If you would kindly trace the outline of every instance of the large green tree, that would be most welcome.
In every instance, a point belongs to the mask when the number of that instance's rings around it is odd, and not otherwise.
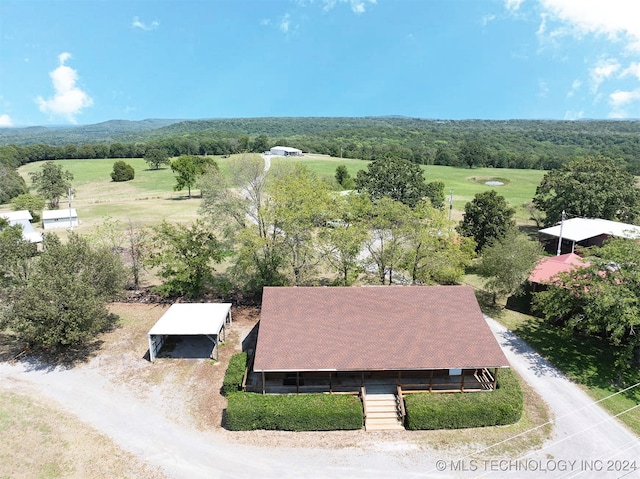
[[[640,245],[637,241],[622,239],[611,239],[601,248],[590,248],[588,258],[589,266],[560,275],[560,281],[546,290],[535,294],[533,304],[548,322],[579,334],[586,334],[606,340],[611,344],[616,355],[616,364],[621,372],[640,362],[640,270]]]
[[[563,210],[570,217],[598,218],[633,223],[638,220],[640,213],[640,189],[636,186],[634,177],[617,165],[615,161],[609,158],[599,156],[575,160],[556,170],[552,170],[546,173],[537,189],[533,200],[536,207],[546,214],[545,225],[552,225],[560,221]]]
[[[508,296],[522,292],[522,287],[536,263],[543,253],[541,245],[537,242],[531,240],[525,235],[519,232],[516,228],[512,228],[503,236],[495,239],[482,250],[482,257],[478,265],[478,274],[486,279],[485,288],[493,294],[493,303],[495,303],[497,295]]]
[[[465,211],[463,215],[463,219],[457,228],[460,234],[474,239],[476,243],[476,251],[479,252],[483,249],[485,245],[504,236],[508,230],[515,226],[515,221],[513,217],[516,211],[508,205],[504,197],[497,194],[495,190],[490,190],[476,194],[473,200],[465,205]]]
[[[93,248],[84,238],[72,233],[67,243],[63,243],[54,235],[45,235],[43,252],[37,259],[25,285],[11,296],[11,305],[0,326],[8,328],[32,347],[56,350],[77,346],[94,339],[96,333],[109,324],[109,313],[106,307],[106,302],[117,298],[123,290],[125,274],[122,264],[117,256],[106,248]]]
[[[12,209],[16,211],[23,210],[28,210],[32,217],[34,222],[39,222],[45,205],[45,200],[42,198],[28,193],[17,196],[11,200]]]
[[[73,179],[73,174],[67,170],[64,170],[62,166],[57,164],[52,161],[48,161],[42,165],[39,171],[30,173],[33,184],[37,191],[48,203],[49,209],[57,209],[59,204],[59,198],[67,194]]]
[[[384,197],[399,201],[411,207],[415,206],[426,194],[426,186],[422,168],[419,165],[403,159],[380,159],[367,164],[367,170],[358,171],[355,182],[357,189],[361,192],[367,193],[374,201]]]
[[[185,227],[171,224],[165,221],[155,228],[151,241],[151,248],[147,261],[150,266],[158,268],[158,275],[165,280],[163,284],[156,288],[159,293],[165,296],[174,296],[185,295],[192,298],[198,297],[213,280],[214,264],[219,264],[229,253],[218,240],[213,231],[203,221],[197,221]]]
[[[188,188],[188,197],[191,198],[191,188],[195,186],[200,176],[202,176],[207,168],[218,168],[217,164],[213,158],[200,156],[188,155],[182,155],[171,162],[171,169],[176,175],[176,183],[174,190],[178,191]]]
[[[460,147],[459,156],[463,163],[464,163],[471,168],[475,166],[485,166],[489,158],[489,154],[483,143],[477,139],[468,138],[464,141]]]
[[[170,160],[169,155],[165,149],[159,148],[152,148],[145,153],[144,159],[151,169],[158,170],[162,165],[166,165],[170,164]],[[115,145],[111,145],[112,152]]]
[[[16,196],[27,193],[28,189],[25,181],[15,169],[8,166],[4,166],[0,164],[0,204],[6,203]]]
[[[6,220],[0,217],[0,286],[4,285],[13,286],[20,286],[25,284],[29,277],[33,260],[36,253],[36,245],[23,238],[22,229],[20,225],[9,226]]]
[[[475,255],[474,251],[475,243],[470,238],[460,237],[454,231],[454,223],[447,219],[445,211],[432,207],[427,201],[420,202],[408,218],[409,224],[406,230],[402,265],[412,284],[454,284],[461,280],[464,274],[464,268],[469,265]]]

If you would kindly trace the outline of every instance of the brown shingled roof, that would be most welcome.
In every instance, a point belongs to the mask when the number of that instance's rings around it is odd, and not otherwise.
[[[254,371],[303,371],[326,370],[348,371],[508,367],[508,362],[484,319],[471,286],[380,286],[372,287],[264,287],[260,324],[254,364]]]

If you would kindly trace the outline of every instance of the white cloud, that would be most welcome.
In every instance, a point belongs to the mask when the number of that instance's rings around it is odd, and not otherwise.
[[[567,94],[567,97],[571,97],[579,90],[582,85],[582,82],[577,79],[572,82],[571,88]]]
[[[524,0],[505,0],[505,5],[508,10],[513,11],[517,11],[520,7]]]
[[[40,111],[56,116],[60,116],[72,123],[76,123],[76,117],[83,109],[93,105],[93,99],[84,91],[76,85],[78,78],[77,71],[65,64],[72,56],[66,52],[59,55],[58,59],[60,63],[58,67],[49,73],[52,81],[55,92],[54,96],[45,100],[39,95],[36,100],[39,106]]]
[[[636,62],[632,62],[628,67],[621,72],[620,77],[623,78],[629,76],[634,76],[638,79],[640,80],[640,63]]]
[[[486,14],[488,15],[484,15],[481,19],[481,23],[484,27],[485,26],[492,22],[497,18],[496,15],[492,14]]]
[[[539,80],[538,85],[538,96],[542,98],[543,98],[547,97],[550,89],[548,83],[544,80]]]
[[[160,23],[159,22],[155,20],[151,22],[152,23],[147,25],[147,24],[141,21],[140,20],[138,16],[135,16],[132,21],[131,26],[132,28],[136,28],[140,29],[144,31],[149,31],[157,29],[160,25]]]
[[[600,86],[604,81],[610,79],[621,67],[620,63],[616,59],[608,58],[599,61],[592,69],[590,73],[592,83],[591,92],[596,94]]]
[[[279,23],[279,29],[284,33],[288,33],[290,26],[290,16],[287,12],[281,19]]]
[[[376,0],[322,0],[323,6],[323,11],[328,11],[332,9],[339,3],[346,3],[350,5],[351,9],[354,13],[359,14],[365,13],[367,5],[371,5],[376,4]]]
[[[628,112],[627,107],[632,106],[631,104],[640,102],[640,88],[629,91],[621,90],[617,90],[609,95],[609,102],[612,106],[612,110],[609,114],[609,118],[621,119],[633,116],[637,117],[639,116],[640,109],[636,109],[636,113],[631,116]]]
[[[271,24],[271,20],[267,18],[260,20],[260,25],[265,26],[267,26]]]
[[[640,88],[632,91],[617,90],[609,95],[610,102],[613,107],[617,108],[639,100],[640,100]]]
[[[1,114],[0,117],[0,127],[11,127],[13,126],[13,122],[9,115],[7,114]]]
[[[640,15],[640,2],[633,0],[540,0],[540,4],[553,19],[568,27],[575,36],[579,36],[587,34],[604,35],[611,40],[624,41],[630,50],[640,51],[640,23],[638,19]]]

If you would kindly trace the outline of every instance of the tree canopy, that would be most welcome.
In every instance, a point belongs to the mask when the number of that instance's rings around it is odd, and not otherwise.
[[[576,333],[589,335],[604,339],[612,345],[617,356],[616,365],[622,370],[640,362],[640,244],[633,240],[619,239],[611,239],[601,248],[590,248],[588,258],[589,266],[560,275],[560,281],[546,290],[535,294],[534,305],[547,321]]]
[[[633,223],[640,217],[640,189],[635,186],[635,178],[618,166],[615,161],[609,158],[599,156],[575,160],[559,169],[546,173],[537,189],[533,200],[536,207],[546,214],[545,225],[552,225],[560,221],[563,209],[569,217],[577,217],[598,218]]]
[[[169,165],[170,161],[169,155],[165,149],[161,148],[150,148],[144,156],[144,161],[148,164],[150,168],[157,170],[163,165]]]
[[[496,239],[484,247],[481,260],[478,266],[478,274],[487,279],[485,286],[487,290],[493,293],[493,301],[495,304],[497,295],[508,296],[522,292],[522,286],[528,277],[543,252],[540,244],[529,239],[526,235],[519,233],[516,228],[512,228],[502,237]]]
[[[188,197],[191,198],[191,188],[195,186],[200,176],[204,174],[205,170],[209,167],[217,169],[218,165],[213,158],[200,156],[188,155],[182,155],[171,162],[171,169],[176,175],[176,183],[174,190],[179,191],[188,188]]]
[[[27,193],[28,189],[25,181],[15,169],[7,166],[2,166],[0,163],[0,204],[6,203],[16,196]]]
[[[52,161],[44,162],[39,171],[30,173],[31,178],[36,190],[48,203],[49,209],[57,209],[59,204],[59,198],[67,194],[73,179],[73,174],[67,170],[64,170],[62,166],[57,164]]]
[[[367,164],[367,170],[358,171],[355,181],[357,189],[361,192],[367,193],[373,201],[386,197],[402,202],[410,207],[414,207],[426,194],[426,186],[422,168],[418,165],[406,160],[393,158],[377,160]]]
[[[117,182],[129,181],[134,179],[135,175],[135,171],[133,167],[129,164],[121,160],[114,162],[113,169],[111,175],[112,181]]]
[[[509,206],[504,197],[497,194],[495,190],[492,189],[481,193],[476,194],[473,200],[465,205],[465,211],[463,215],[463,219],[457,228],[460,234],[474,239],[476,243],[476,251],[480,252],[489,242],[502,238],[508,230],[515,226],[515,221],[513,218],[515,210]]]
[[[45,246],[44,251],[33,264],[33,268],[24,286],[15,290],[10,299],[10,308],[3,320],[2,326],[10,328],[19,338],[34,347],[56,350],[80,345],[93,339],[96,333],[108,325],[110,316],[105,303],[116,298],[122,291],[125,279],[124,269],[118,257],[108,249],[91,247],[86,239],[72,233],[66,244],[61,243],[57,236],[49,234],[44,239]]]

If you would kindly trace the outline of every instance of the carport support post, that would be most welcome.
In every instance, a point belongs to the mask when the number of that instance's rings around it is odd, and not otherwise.
[[[494,373],[493,390],[495,391],[497,387],[497,380],[498,368],[494,368]]]

